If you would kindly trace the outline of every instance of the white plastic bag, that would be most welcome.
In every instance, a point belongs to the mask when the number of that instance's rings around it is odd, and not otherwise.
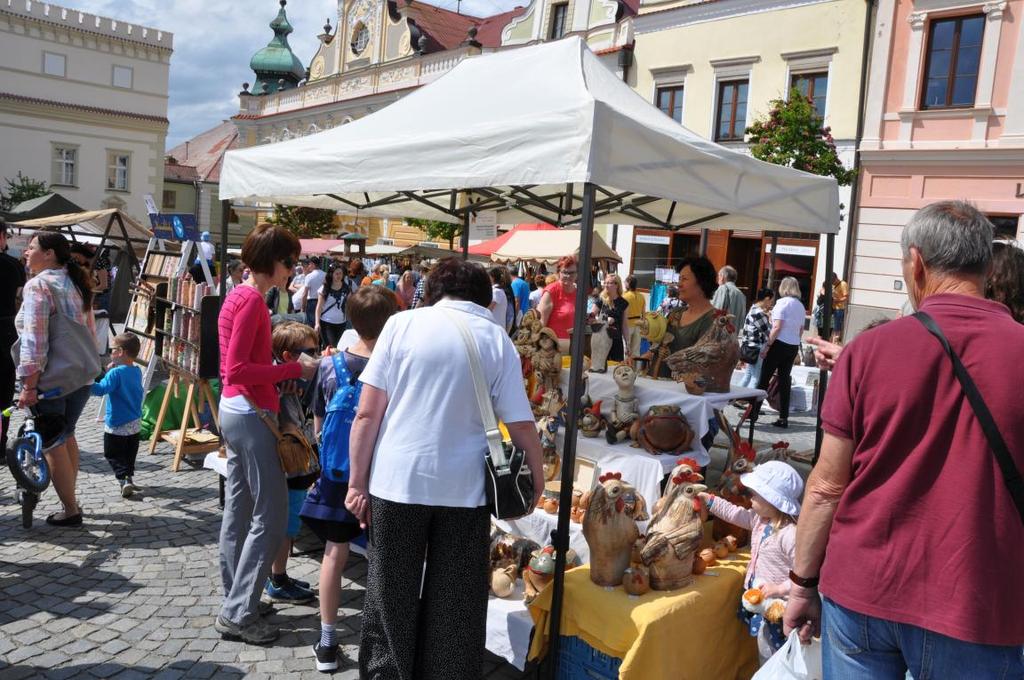
[[[786,642],[758,671],[753,677],[753,680],[823,680],[821,652],[821,640],[815,639],[808,645],[803,645],[800,641],[797,630],[793,630]]]

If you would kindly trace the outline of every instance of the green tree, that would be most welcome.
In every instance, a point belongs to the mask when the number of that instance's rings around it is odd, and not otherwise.
[[[855,171],[845,168],[839,159],[831,131],[817,114],[813,101],[793,88],[788,101],[777,99],[772,101],[769,113],[756,121],[746,130],[754,157],[770,163],[790,167],[818,175],[834,177],[840,185],[849,185],[855,177]]]
[[[46,183],[25,176],[19,171],[14,179],[5,178],[6,190],[0,189],[0,210],[7,211],[22,202],[46,195],[49,191]]]
[[[431,220],[426,220],[409,218],[405,220],[407,224],[414,226],[424,231],[430,241],[435,241],[448,240],[449,250],[454,250],[454,240],[456,236],[461,236],[462,230],[462,225],[458,224]]]
[[[274,215],[268,218],[268,222],[285,227],[291,231],[299,238],[318,238],[326,234],[337,233],[334,219],[336,214],[334,210],[292,206],[274,205]]]

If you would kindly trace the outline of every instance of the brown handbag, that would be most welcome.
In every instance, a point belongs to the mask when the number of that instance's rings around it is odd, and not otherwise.
[[[274,435],[277,441],[277,451],[283,470],[287,476],[291,477],[316,471],[319,465],[316,453],[299,428],[288,424],[283,431],[278,426],[271,414],[267,411],[258,407],[246,396],[247,401],[268,428]]]

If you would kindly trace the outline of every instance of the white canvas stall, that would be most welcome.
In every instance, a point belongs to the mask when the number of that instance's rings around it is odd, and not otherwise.
[[[562,257],[579,253],[580,235],[578,230],[566,229],[563,230],[527,231],[515,233],[490,256],[493,261],[505,263],[523,261],[543,263],[553,265]],[[609,247],[602,237],[595,232],[593,236],[592,260],[604,259],[621,262],[621,257]]]

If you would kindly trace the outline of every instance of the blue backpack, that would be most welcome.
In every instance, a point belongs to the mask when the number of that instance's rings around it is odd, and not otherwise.
[[[336,381],[336,390],[327,407],[320,435],[320,461],[323,474],[329,479],[336,482],[347,482],[350,472],[349,449],[349,437],[360,397],[362,383],[353,379],[343,352],[332,355]]]

